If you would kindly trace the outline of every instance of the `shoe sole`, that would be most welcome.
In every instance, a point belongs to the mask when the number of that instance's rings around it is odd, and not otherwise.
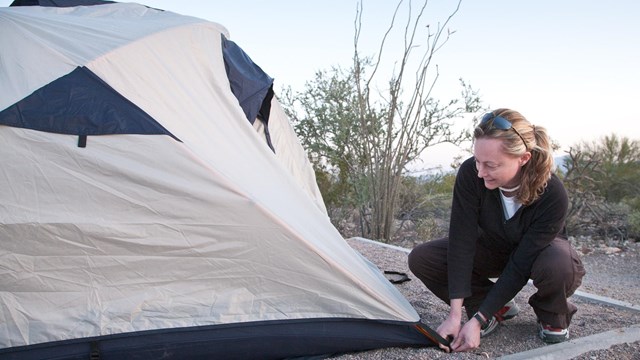
[[[569,340],[569,338],[568,334],[564,336],[562,335],[550,335],[540,332],[540,337],[543,341],[544,342],[548,344],[554,344],[564,342],[568,340]]]
[[[565,334],[552,334],[544,331],[544,330],[540,324],[541,323],[538,323],[539,329],[539,336],[543,341],[544,342],[548,344],[554,344],[564,342],[568,340],[569,340],[569,331],[567,330]]]

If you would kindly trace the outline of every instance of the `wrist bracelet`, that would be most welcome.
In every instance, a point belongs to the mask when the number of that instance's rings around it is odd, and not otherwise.
[[[476,312],[473,316],[480,324],[482,329],[484,329],[488,324],[488,322],[487,321],[483,319],[482,315],[478,312]]]

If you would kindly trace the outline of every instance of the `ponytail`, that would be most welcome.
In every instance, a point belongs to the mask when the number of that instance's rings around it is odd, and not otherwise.
[[[524,205],[530,204],[539,198],[543,193],[552,174],[553,163],[552,148],[550,140],[544,127],[531,125],[530,130],[531,136],[534,140],[529,148],[532,156],[528,162],[523,166],[521,176],[521,186],[516,196],[519,201]]]

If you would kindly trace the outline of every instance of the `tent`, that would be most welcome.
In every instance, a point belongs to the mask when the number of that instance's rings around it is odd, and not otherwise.
[[[273,79],[256,66],[220,24],[136,4],[90,1],[91,6],[76,6],[78,1],[60,0],[45,6],[12,6],[0,9],[0,299],[0,359],[117,359],[202,358],[211,359],[284,358],[321,355],[392,346],[431,346],[416,311],[375,266],[353,250],[330,223],[308,159],[273,92]]]

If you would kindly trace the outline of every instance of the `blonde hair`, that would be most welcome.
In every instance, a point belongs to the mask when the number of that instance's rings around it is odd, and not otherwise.
[[[520,157],[528,151],[531,153],[531,158],[521,169],[520,175],[521,185],[516,194],[516,198],[524,205],[528,205],[537,200],[544,191],[551,176],[553,166],[552,145],[545,128],[533,125],[522,115],[514,110],[502,108],[491,111],[494,117],[501,117],[509,121],[513,129],[506,130],[494,127],[492,120],[478,125],[474,131],[474,139],[485,138],[493,138],[502,140],[504,152],[515,157]]]

